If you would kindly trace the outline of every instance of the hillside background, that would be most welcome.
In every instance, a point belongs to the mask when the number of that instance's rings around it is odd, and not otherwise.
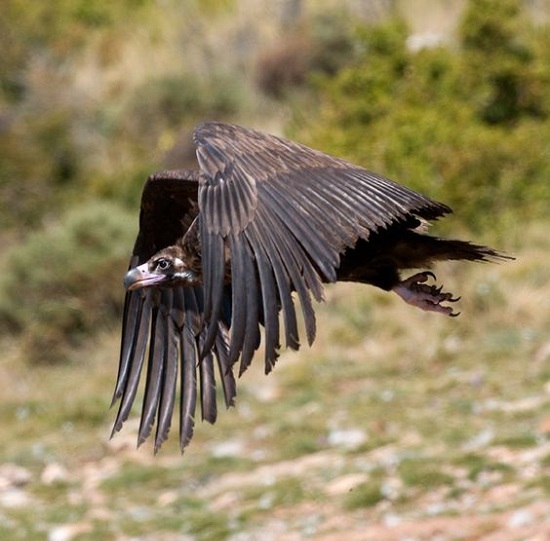
[[[3,0],[0,24],[0,363],[0,540],[283,540],[444,540],[544,541],[550,533],[550,0],[330,0],[152,0],[27,2]],[[241,378],[237,408],[221,412],[216,426],[198,423],[193,443],[181,457],[174,437],[155,458],[149,445],[135,450],[138,408],[121,433],[108,440],[114,413],[108,409],[117,368],[123,290],[121,283],[136,233],[140,193],[146,176],[155,169],[193,166],[195,153],[190,138],[194,124],[205,119],[225,120],[287,136],[349,159],[448,203],[456,212],[435,228],[443,234],[472,238],[515,254],[516,261],[500,265],[445,264],[435,269],[449,289],[461,295],[461,317],[451,320],[415,310],[388,294],[347,284],[327,288],[327,302],[318,307],[319,335],[314,347],[283,353],[274,372],[265,379],[260,362]]]

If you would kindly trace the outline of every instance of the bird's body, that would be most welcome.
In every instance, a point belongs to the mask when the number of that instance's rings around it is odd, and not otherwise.
[[[240,375],[248,366],[261,341],[260,326],[264,326],[265,368],[269,373],[277,358],[282,335],[286,346],[298,350],[299,341],[295,299],[301,304],[307,340],[311,345],[315,336],[315,319],[311,299],[322,301],[324,283],[343,281],[360,282],[398,293],[406,301],[425,310],[456,316],[444,302],[454,302],[453,296],[425,283],[434,274],[425,271],[403,281],[400,270],[429,267],[434,261],[451,259],[481,261],[506,258],[493,249],[458,240],[442,239],[425,234],[427,222],[451,212],[449,208],[394,182],[352,164],[291,141],[228,124],[209,122],[197,127],[194,134],[199,170],[163,171],[150,176],[143,190],[139,232],[125,281],[126,291],[120,366],[114,398],[122,400],[113,431],[120,429],[134,401],[144,361],[147,355],[147,375],[139,438],[141,444],[157,422],[155,449],[167,438],[175,402],[177,383],[180,379],[180,443],[183,450],[192,437],[196,401],[200,399],[203,420],[216,421],[214,363],[218,365],[226,406],[233,404],[237,392],[232,368],[238,362]]]

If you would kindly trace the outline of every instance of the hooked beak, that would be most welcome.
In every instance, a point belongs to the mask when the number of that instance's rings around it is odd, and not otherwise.
[[[129,291],[161,283],[166,279],[166,275],[162,274],[152,273],[148,270],[148,265],[145,263],[131,269],[126,273],[124,280],[124,287]]]

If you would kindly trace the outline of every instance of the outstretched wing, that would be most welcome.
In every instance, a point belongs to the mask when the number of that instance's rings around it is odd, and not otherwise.
[[[240,361],[241,372],[247,368],[260,342],[259,323],[265,326],[265,371],[269,372],[277,359],[281,330],[278,316],[282,312],[286,345],[295,349],[299,347],[297,319],[293,298],[294,291],[300,301],[308,342],[315,338],[315,320],[311,299],[322,300],[322,282],[335,282],[341,254],[347,248],[394,223],[409,220],[414,216],[432,220],[450,211],[449,208],[396,183],[347,162],[284,139],[229,124],[209,122],[196,127],[194,136],[201,173],[199,180],[200,233],[202,252],[205,321],[208,327],[203,354],[214,345],[222,308],[226,257],[229,251],[232,286],[232,313],[229,364]]]
[[[236,394],[235,383],[228,360],[227,329],[222,321],[216,321],[213,344],[199,363],[199,351],[203,350],[206,333],[203,318],[203,287],[184,288],[180,287],[163,289],[153,287],[127,292],[124,306],[121,351],[118,376],[112,403],[122,399],[112,432],[118,431],[128,416],[137,393],[142,370],[147,356],[146,380],[138,441],[138,446],[149,436],[156,419],[155,451],[166,440],[169,431],[177,392],[178,371],[180,382],[180,442],[182,450],[192,438],[197,397],[200,397],[202,418],[212,423],[217,419],[214,363],[218,364],[226,405],[232,405]],[[160,249],[172,245],[183,236],[197,215],[197,174],[190,171],[179,170],[156,173],[148,178],[142,196],[140,216],[140,228],[130,263],[130,269],[145,262]]]

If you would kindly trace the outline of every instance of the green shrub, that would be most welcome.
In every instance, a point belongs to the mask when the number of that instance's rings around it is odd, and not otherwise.
[[[312,43],[308,36],[300,34],[287,37],[261,53],[257,59],[255,69],[255,82],[259,89],[265,94],[273,98],[281,99],[288,95],[289,91],[304,84],[310,67],[312,51]]]
[[[150,143],[157,143],[157,139],[164,130],[176,130],[189,123],[193,123],[200,118],[216,118],[231,115],[238,110],[242,97],[242,89],[237,76],[218,74],[204,80],[191,75],[171,75],[149,80],[136,89],[122,115],[121,128],[126,136]]]
[[[461,48],[439,47],[412,52],[406,49],[407,28],[399,21],[390,21],[378,26],[359,30],[357,35],[361,45],[355,62],[341,69],[334,76],[316,77],[312,87],[315,96],[315,115],[302,108],[295,116],[293,135],[314,146],[345,157],[446,202],[460,211],[457,219],[469,228],[495,227],[499,220],[507,224],[511,216],[546,215],[550,209],[549,155],[550,149],[550,94],[547,89],[550,73],[547,33],[522,17],[517,0],[506,0],[504,10],[496,0],[468,3],[461,28]]]
[[[70,56],[85,46],[94,30],[116,29],[120,22],[139,18],[147,13],[147,7],[152,4],[151,0],[124,0],[117,2],[102,0],[91,2],[84,0],[57,0],[50,2],[36,2],[31,4],[18,0],[3,0],[0,22],[0,48],[3,53],[0,57],[0,101],[4,98],[15,101],[26,98],[27,82],[26,71],[30,63],[40,56],[51,60],[57,57],[66,63]]]
[[[27,226],[36,226],[47,211],[58,206],[63,196],[62,190],[70,191],[79,172],[82,161],[76,144],[72,136],[71,123],[72,112],[67,109],[56,109],[52,110],[40,110],[40,114],[29,112],[17,118],[7,120],[3,130],[0,125],[0,195],[3,205],[0,215],[0,227]]]
[[[356,24],[349,12],[330,10],[319,14],[298,27],[293,26],[291,32],[258,54],[255,68],[255,82],[259,89],[265,94],[273,98],[282,99],[287,97],[294,88],[303,87],[308,79],[318,74],[332,75],[338,72],[342,67],[351,63],[355,56],[356,41],[354,30]]]
[[[23,244],[12,249],[6,256],[0,283],[0,324],[20,336],[30,362],[52,362],[66,359],[70,350],[93,331],[114,325],[120,315],[123,294],[121,279],[124,274],[136,229],[136,218],[114,205],[101,202],[93,202],[74,209],[53,228],[30,235]]]

